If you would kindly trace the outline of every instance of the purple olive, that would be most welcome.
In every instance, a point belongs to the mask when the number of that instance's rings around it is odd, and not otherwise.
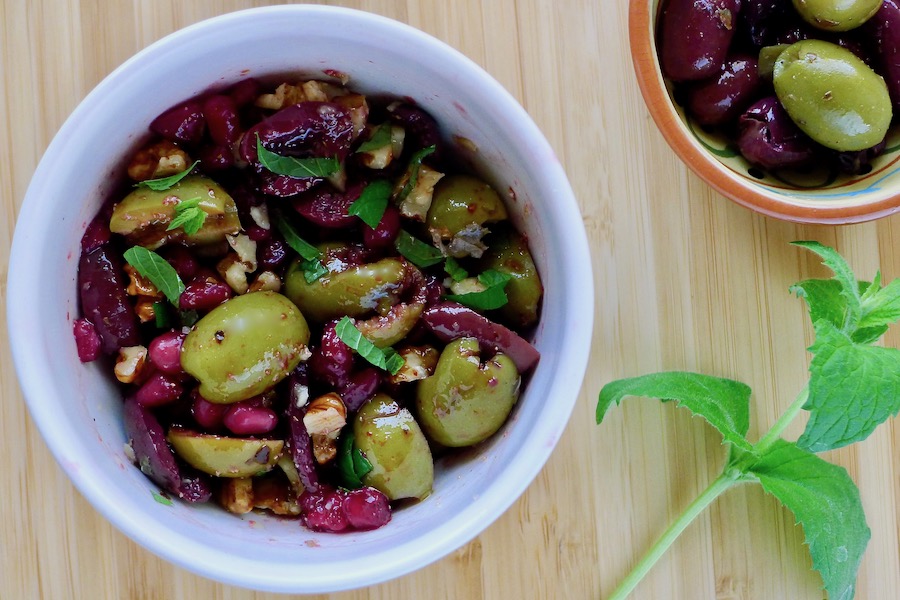
[[[720,71],[725,62],[730,44],[736,27],[741,0],[667,0],[661,18],[661,36],[660,59],[664,75],[674,81],[691,81],[711,77]]]
[[[308,379],[305,372],[305,365],[301,364],[288,378],[289,392],[289,401],[287,411],[289,429],[288,446],[302,484],[307,492],[316,492],[320,487],[318,474],[313,454],[311,437],[303,421],[307,405],[297,406],[305,400],[300,397],[301,391],[307,389]]]
[[[342,192],[328,186],[320,186],[293,199],[293,206],[298,213],[311,222],[321,227],[332,228],[345,228],[354,226],[358,221],[357,217],[348,214],[349,206],[359,198],[363,190],[366,186],[365,182],[360,181],[347,185],[346,190]]]
[[[349,153],[350,145],[355,137],[350,111],[334,103],[309,101],[290,106],[279,111],[247,130],[240,144],[240,153],[243,159],[249,163],[258,164],[257,147],[257,137],[265,148],[278,154],[296,157],[344,158]]]
[[[429,159],[439,164],[442,158],[442,145],[439,127],[434,118],[424,110],[410,103],[401,103],[389,107],[391,120],[404,128],[409,139],[413,142],[411,146],[416,149],[437,146],[435,151]]]
[[[197,143],[202,139],[206,123],[204,118],[202,102],[195,99],[174,107],[163,113],[151,122],[150,127],[151,131],[173,142],[181,142],[191,144]]]
[[[340,390],[340,395],[348,411],[357,411],[363,404],[374,396],[382,382],[382,374],[377,368],[367,368],[350,375],[348,383]]]
[[[447,302],[428,308],[423,314],[422,319],[435,335],[445,343],[463,337],[474,337],[478,340],[482,348],[506,354],[514,362],[519,373],[524,373],[538,362],[540,355],[532,345],[514,332],[499,324],[495,323],[473,310],[452,302]]]
[[[864,24],[863,29],[874,41],[876,60],[879,72],[885,80],[894,107],[900,110],[900,3],[896,0],[884,0],[878,12]]]
[[[741,11],[743,21],[748,30],[752,43],[758,47],[762,47],[771,43],[773,35],[773,30],[784,22],[790,4],[784,0],[743,0]]]
[[[886,141],[883,141],[873,147],[858,151],[849,151],[837,153],[836,160],[838,167],[842,172],[852,175],[859,175],[869,173],[872,169],[871,161],[882,154],[886,148]]]
[[[134,453],[138,467],[145,475],[165,490],[188,502],[206,502],[211,496],[211,489],[206,476],[181,468],[176,461],[173,453],[167,442],[162,426],[153,414],[145,407],[132,398],[125,401],[123,408],[123,415],[126,437]]]
[[[84,317],[93,324],[102,341],[102,351],[107,354],[114,354],[120,347],[134,346],[140,343],[137,319],[132,306],[128,299],[121,274],[122,266],[118,257],[103,245],[91,251],[81,253],[78,275],[80,298]]]
[[[757,58],[747,55],[737,55],[729,58],[722,69],[716,77],[699,82],[689,88],[686,99],[687,109],[701,125],[720,125],[733,121],[757,96],[760,85]]]
[[[795,125],[776,97],[770,96],[755,103],[740,117],[738,125],[739,131],[737,143],[741,153],[750,163],[768,169],[798,167],[809,163],[816,155],[816,144]]]
[[[313,376],[333,388],[340,388],[348,384],[354,361],[354,355],[352,349],[343,342],[338,336],[335,329],[336,322],[330,322],[324,328],[319,346],[313,353],[309,361],[310,372]]]
[[[311,189],[323,181],[323,179],[314,177],[298,178],[284,175],[280,175],[263,170],[259,174],[259,178],[260,182],[258,188],[261,193],[271,196],[282,198],[292,197],[307,191]]]

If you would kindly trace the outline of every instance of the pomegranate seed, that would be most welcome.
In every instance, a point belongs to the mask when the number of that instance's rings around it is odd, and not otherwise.
[[[183,387],[179,379],[170,375],[160,372],[156,372],[149,377],[145,382],[137,391],[134,397],[137,402],[143,406],[151,408],[173,402],[179,398],[183,392]]]
[[[171,331],[162,334],[154,339],[150,344],[148,348],[148,353],[151,363],[159,370],[167,374],[176,375],[183,373],[180,360],[181,349],[185,335],[175,331]]]
[[[183,310],[211,310],[232,297],[232,291],[229,286],[213,277],[197,277],[189,284],[181,295],[179,301],[179,307]]]
[[[191,410],[194,420],[202,427],[208,430],[216,430],[221,428],[225,414],[231,406],[228,405],[211,403],[196,392]]]
[[[306,525],[310,530],[326,532],[342,532],[350,525],[343,508],[343,499],[339,493],[333,490],[323,489],[314,493],[305,490],[300,499],[301,507]]]
[[[238,435],[257,435],[267,433],[273,430],[277,424],[278,418],[275,412],[268,408],[249,405],[242,403],[230,405],[224,416],[223,423],[229,430]]]

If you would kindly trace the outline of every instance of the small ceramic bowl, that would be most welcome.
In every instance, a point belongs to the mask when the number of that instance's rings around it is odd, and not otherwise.
[[[32,417],[62,468],[94,507],[127,535],[156,554],[197,573],[243,587],[282,592],[321,593],[369,585],[405,574],[440,558],[474,538],[511,505],[535,477],[561,437],[575,402],[589,355],[593,305],[589,251],[582,220],[566,176],[547,141],[523,109],[494,79],[455,50],[415,29],[376,15],[332,7],[292,5],[237,12],[190,26],[150,46],[116,69],[84,99],[55,137],[34,174],[17,223],[9,270],[8,320],[15,365]],[[157,488],[126,457],[120,392],[103,362],[79,363],[71,329],[79,313],[76,284],[80,237],[111,187],[110,180],[145,134],[151,120],[170,106],[210,88],[223,87],[248,76],[315,77],[332,70],[349,75],[349,85],[360,92],[406,96],[434,115],[446,135],[464,137],[467,159],[498,189],[508,191],[511,216],[527,234],[546,290],[540,323],[532,340],[542,355],[509,422],[492,439],[453,461],[438,461],[434,493],[422,502],[397,510],[388,526],[369,532],[330,535],[308,531],[297,521],[253,513],[238,518],[216,506],[158,502]]]
[[[886,151],[872,163],[871,172],[856,176],[842,175],[831,169],[815,169],[808,171],[764,171],[749,164],[737,151],[734,142],[719,133],[706,131],[689,117],[673,98],[673,86],[663,77],[657,53],[656,34],[661,2],[657,0],[630,0],[629,33],[633,64],[645,103],[665,139],[686,165],[717,191],[739,204],[768,216],[800,223],[847,224],[880,218],[900,211],[900,127],[894,127],[888,134]]]

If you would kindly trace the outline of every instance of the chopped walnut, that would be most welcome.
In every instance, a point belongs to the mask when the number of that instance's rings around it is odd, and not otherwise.
[[[257,248],[257,243],[244,234],[239,234],[235,235],[227,234],[226,239],[231,247],[237,254],[241,262],[243,262],[248,269],[248,273],[256,270],[257,266],[257,258],[256,254]]]
[[[312,439],[314,456],[319,464],[327,463],[336,456],[337,448],[335,441],[346,424],[347,411],[339,395],[331,392],[311,401],[303,418],[303,422]]]
[[[398,354],[405,360],[404,364],[397,373],[388,378],[389,383],[393,384],[409,382],[425,379],[433,374],[440,356],[440,352],[436,348],[429,346],[408,346],[398,350]]]
[[[137,152],[132,159],[127,168],[128,175],[132,180],[139,181],[170,176],[184,171],[192,163],[187,153],[168,140],[164,140],[153,144]]]
[[[271,228],[270,220],[268,212],[267,205],[262,204],[260,205],[252,206],[249,211],[252,218],[256,225],[263,229],[268,230]]]
[[[252,478],[245,477],[243,478],[224,478],[220,488],[218,500],[223,507],[230,512],[236,514],[246,514],[252,510],[254,498]]]
[[[248,269],[245,263],[241,261],[237,255],[230,252],[227,256],[217,263],[216,268],[217,271],[236,294],[241,295],[249,292],[249,284],[247,278]]]
[[[141,377],[144,371],[146,364],[148,352],[146,347],[139,345],[138,346],[124,347],[119,350],[114,369],[114,373],[117,379],[123,383],[134,383]]]
[[[279,292],[281,288],[281,280],[278,275],[271,271],[263,271],[257,276],[255,281],[250,285],[248,290],[249,292],[264,291],[268,291]]]
[[[390,142],[378,148],[371,150],[358,153],[362,164],[371,169],[384,169],[398,156],[402,153],[405,136],[405,130],[401,127],[394,125],[390,126],[391,134]]]
[[[130,264],[126,264],[124,269],[129,277],[130,281],[126,289],[127,294],[134,296],[144,296],[156,298],[161,298],[162,294],[150,280],[144,277]]]
[[[141,323],[146,323],[156,319],[156,310],[154,305],[160,300],[154,297],[143,296],[138,298],[135,304],[134,309],[136,315],[139,319]]]
[[[423,164],[419,168],[414,187],[400,203],[399,208],[402,215],[421,222],[425,221],[429,209],[432,203],[434,187],[445,175]],[[395,193],[399,193],[409,180],[407,175],[399,181]]]
[[[294,85],[283,83],[273,93],[260,95],[255,102],[256,106],[272,110],[279,110],[285,107],[307,101],[330,101],[337,96],[347,94],[346,90],[338,86],[324,82],[313,80]]]

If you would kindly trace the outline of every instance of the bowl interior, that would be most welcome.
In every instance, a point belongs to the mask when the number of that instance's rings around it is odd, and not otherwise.
[[[197,573],[242,586],[283,592],[323,592],[362,586],[398,576],[439,558],[476,536],[517,498],[538,472],[562,433],[576,399],[588,356],[593,304],[588,246],[577,205],[559,162],[531,119],[502,87],[462,55],[419,31],[374,15],[329,7],[288,6],[234,13],[181,30],[136,55],[103,81],[79,106],[56,136],[33,177],[17,225],[11,260],[8,317],[16,367],[32,415],[59,463],[94,506],[128,535],[151,550]],[[470,162],[499,189],[508,192],[512,217],[527,234],[546,289],[541,321],[533,341],[543,355],[509,422],[493,439],[461,456],[439,462],[434,494],[424,501],[398,510],[391,525],[372,532],[342,535],[316,534],[291,521],[259,514],[236,517],[218,508],[161,502],[156,489],[125,457],[120,395],[102,363],[79,364],[70,332],[78,311],[76,283],[80,236],[112,185],[127,156],[155,116],[173,104],[208,89],[271,74],[321,77],[326,70],[349,74],[350,86],[362,92],[408,96],[435,116],[446,132],[470,141],[461,145]]]
[[[800,222],[847,223],[877,218],[900,210],[900,127],[893,127],[888,134],[885,153],[873,160],[871,170],[861,175],[842,174],[833,166],[823,164],[804,169],[763,170],[748,163],[739,152],[734,141],[720,129],[703,127],[687,114],[679,103],[674,84],[663,77],[657,53],[656,34],[663,2],[659,0],[631,0],[630,33],[634,64],[645,100],[664,136],[688,166],[720,192],[741,204],[768,215]]]

